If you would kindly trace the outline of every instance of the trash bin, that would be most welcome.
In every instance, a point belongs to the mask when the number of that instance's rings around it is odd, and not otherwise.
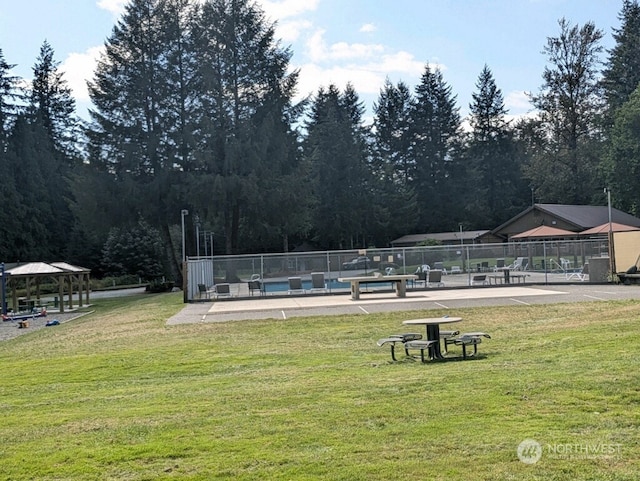
[[[589,283],[605,283],[608,281],[610,265],[609,263],[610,259],[607,257],[603,257],[599,258],[593,258],[589,259]]]

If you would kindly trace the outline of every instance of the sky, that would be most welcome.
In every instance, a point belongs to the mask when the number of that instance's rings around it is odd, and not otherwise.
[[[516,117],[532,112],[526,93],[539,91],[547,59],[542,52],[547,38],[559,35],[558,20],[564,17],[573,25],[591,21],[604,33],[602,61],[607,59],[606,51],[614,46],[613,29],[619,28],[622,0],[257,0],[269,20],[276,24],[276,34],[282,45],[292,50],[291,68],[300,70],[298,98],[316,93],[319,87],[334,84],[342,89],[348,81],[353,84],[367,110],[365,116],[370,122],[373,108],[386,77],[396,85],[400,80],[414,90],[427,64],[441,69],[446,83],[450,85],[463,117],[467,115],[479,74],[485,64],[492,72],[497,85],[502,92],[509,115]],[[123,0],[0,0],[0,46],[6,62],[15,66],[10,73],[26,80],[32,79],[32,70],[44,39],[49,42],[76,100],[79,115],[85,117],[90,104],[85,81],[91,78],[95,62],[127,2]]]

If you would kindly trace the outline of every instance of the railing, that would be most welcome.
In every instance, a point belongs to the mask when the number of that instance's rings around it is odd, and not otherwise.
[[[354,250],[204,257],[187,258],[188,300],[196,299],[198,294],[197,283],[212,286],[217,283],[238,284],[237,295],[248,295],[247,281],[254,276],[264,280],[267,294],[285,293],[288,277],[299,277],[310,282],[312,272],[324,272],[329,292],[343,290],[344,286],[337,284],[337,278],[376,272],[403,274],[414,274],[422,265],[443,270],[445,287],[471,286],[474,273],[495,271],[502,267],[512,266],[517,259],[523,263],[517,269],[530,274],[526,282],[545,284],[571,282],[569,273],[579,271],[591,258],[606,258],[609,252],[607,239],[579,240],[456,245]]]

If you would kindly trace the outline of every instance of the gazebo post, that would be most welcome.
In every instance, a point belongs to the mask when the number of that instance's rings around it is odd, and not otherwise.
[[[73,279],[71,275],[68,275],[67,278],[69,284],[68,299],[69,305],[69,309],[73,309]]]
[[[58,287],[59,303],[59,307],[60,313],[64,313],[64,285],[65,281],[64,277],[60,276],[58,280]]]

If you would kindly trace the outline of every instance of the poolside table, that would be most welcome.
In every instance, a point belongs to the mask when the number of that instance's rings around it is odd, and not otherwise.
[[[414,280],[418,279],[418,275],[379,275],[377,276],[369,276],[349,277],[339,278],[338,281],[351,284],[351,295],[353,300],[358,300],[360,297],[360,284],[365,283],[388,283],[390,282],[395,284],[395,289],[397,297],[406,297],[406,286],[408,280]]]

